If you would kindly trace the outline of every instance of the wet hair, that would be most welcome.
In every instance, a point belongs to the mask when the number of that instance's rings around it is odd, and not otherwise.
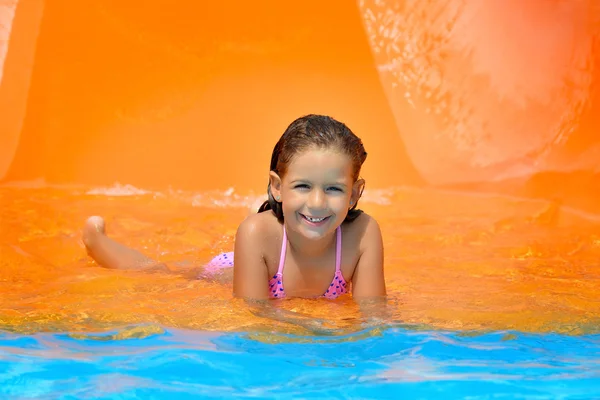
[[[289,125],[273,149],[270,166],[270,171],[277,173],[282,179],[293,157],[309,149],[315,148],[335,150],[350,157],[353,165],[353,182],[357,181],[359,177],[361,168],[367,156],[362,141],[344,124],[328,116],[310,114],[297,119]],[[270,180],[267,189],[268,200],[264,202],[258,210],[259,213],[269,210],[273,211],[280,222],[284,221],[281,203],[277,202],[272,195]],[[350,222],[354,220],[361,214],[362,210],[357,209],[358,199],[348,212],[344,222]]]

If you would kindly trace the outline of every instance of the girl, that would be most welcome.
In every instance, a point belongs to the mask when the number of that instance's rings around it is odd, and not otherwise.
[[[386,294],[383,269],[383,249],[381,233],[376,220],[356,208],[366,182],[358,176],[367,155],[360,139],[345,125],[328,116],[308,115],[293,121],[275,146],[272,154],[267,192],[268,198],[259,210],[241,223],[236,233],[234,253],[227,253],[216,257],[204,268],[204,272],[226,267],[233,266],[233,291],[235,296],[252,300],[275,299],[294,297],[334,299],[350,291],[355,299],[382,299]],[[91,217],[84,228],[83,241],[90,256],[100,265],[110,268],[142,268],[168,270],[164,265],[150,259],[138,252],[124,246],[105,235],[104,222],[101,217]]]

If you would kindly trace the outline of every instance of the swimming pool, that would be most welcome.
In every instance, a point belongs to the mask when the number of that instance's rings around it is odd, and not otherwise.
[[[576,337],[498,332],[473,337],[445,331],[420,331],[398,326],[389,326],[336,337],[313,337],[267,333],[215,333],[146,327],[150,336],[133,339],[120,339],[113,333],[75,338],[65,334],[40,334],[31,336],[1,335],[0,340],[0,393],[3,398],[165,398],[378,398],[442,398],[449,399],[482,398],[588,399],[600,397],[600,335]]]
[[[600,212],[598,119],[600,10],[594,0],[571,2],[528,1],[393,1],[215,2],[147,0],[142,7],[114,0],[96,2],[3,0],[0,4],[0,177],[0,182],[18,182],[0,186],[0,398],[305,398],[600,398],[599,366],[600,304],[600,216],[579,211]],[[369,324],[349,297],[331,301],[288,299],[277,306],[298,316],[297,323],[276,321],[257,314],[231,295],[230,275],[202,281],[185,276],[185,267],[204,263],[218,253],[231,250],[237,224],[263,200],[270,148],[290,120],[314,111],[341,117],[364,140],[370,154],[363,172],[368,183],[361,206],[379,220],[384,237],[389,317]],[[81,225],[89,215],[105,216],[111,236],[183,271],[180,276],[104,270],[91,262],[79,240]],[[459,186],[463,192],[389,186]],[[138,185],[93,186],[120,180]],[[88,186],[58,186],[45,183],[76,183]],[[234,188],[209,192],[226,184]],[[467,193],[469,187],[489,193]]]
[[[367,191],[360,206],[380,220],[386,248],[385,264],[391,314],[388,320],[368,324],[348,297],[336,301],[292,299],[280,302],[280,308],[297,313],[307,324],[289,324],[255,315],[241,300],[232,298],[228,280],[191,280],[183,276],[107,270],[92,264],[79,242],[79,229],[88,214],[105,215],[112,236],[182,269],[191,263],[202,263],[220,251],[230,250],[237,223],[254,208],[263,196],[231,190],[220,192],[151,191],[122,185],[106,187],[32,185],[6,185],[0,188],[2,226],[0,284],[0,395],[10,398],[204,398],[241,397],[272,398],[592,398],[600,396],[600,306],[597,300],[600,227],[596,217],[540,200],[403,188]]]

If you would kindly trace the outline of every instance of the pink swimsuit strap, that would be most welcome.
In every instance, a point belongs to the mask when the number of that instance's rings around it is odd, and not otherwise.
[[[283,236],[281,250],[280,255],[280,259],[277,273],[278,275],[282,275],[285,262],[286,253],[287,249],[287,236],[285,226],[284,224],[283,229]]]
[[[347,284],[341,272],[342,240],[341,226],[336,229],[336,268],[334,277],[328,289],[322,296],[329,299],[335,299],[340,295],[348,292]],[[284,225],[280,259],[277,273],[270,279],[269,284],[270,298],[285,298],[285,293],[282,280],[287,248],[287,235]]]

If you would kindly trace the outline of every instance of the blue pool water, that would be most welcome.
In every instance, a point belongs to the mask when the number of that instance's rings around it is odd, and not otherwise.
[[[0,335],[0,399],[178,399],[265,398],[440,399],[490,398],[499,399],[600,399],[600,335],[572,336],[507,332],[467,335],[454,332],[423,331],[391,327],[372,329],[345,336],[309,337],[266,333],[220,333],[166,329],[144,338],[118,340],[118,335],[103,334],[82,336],[62,334],[39,334],[27,336],[7,333]]]

